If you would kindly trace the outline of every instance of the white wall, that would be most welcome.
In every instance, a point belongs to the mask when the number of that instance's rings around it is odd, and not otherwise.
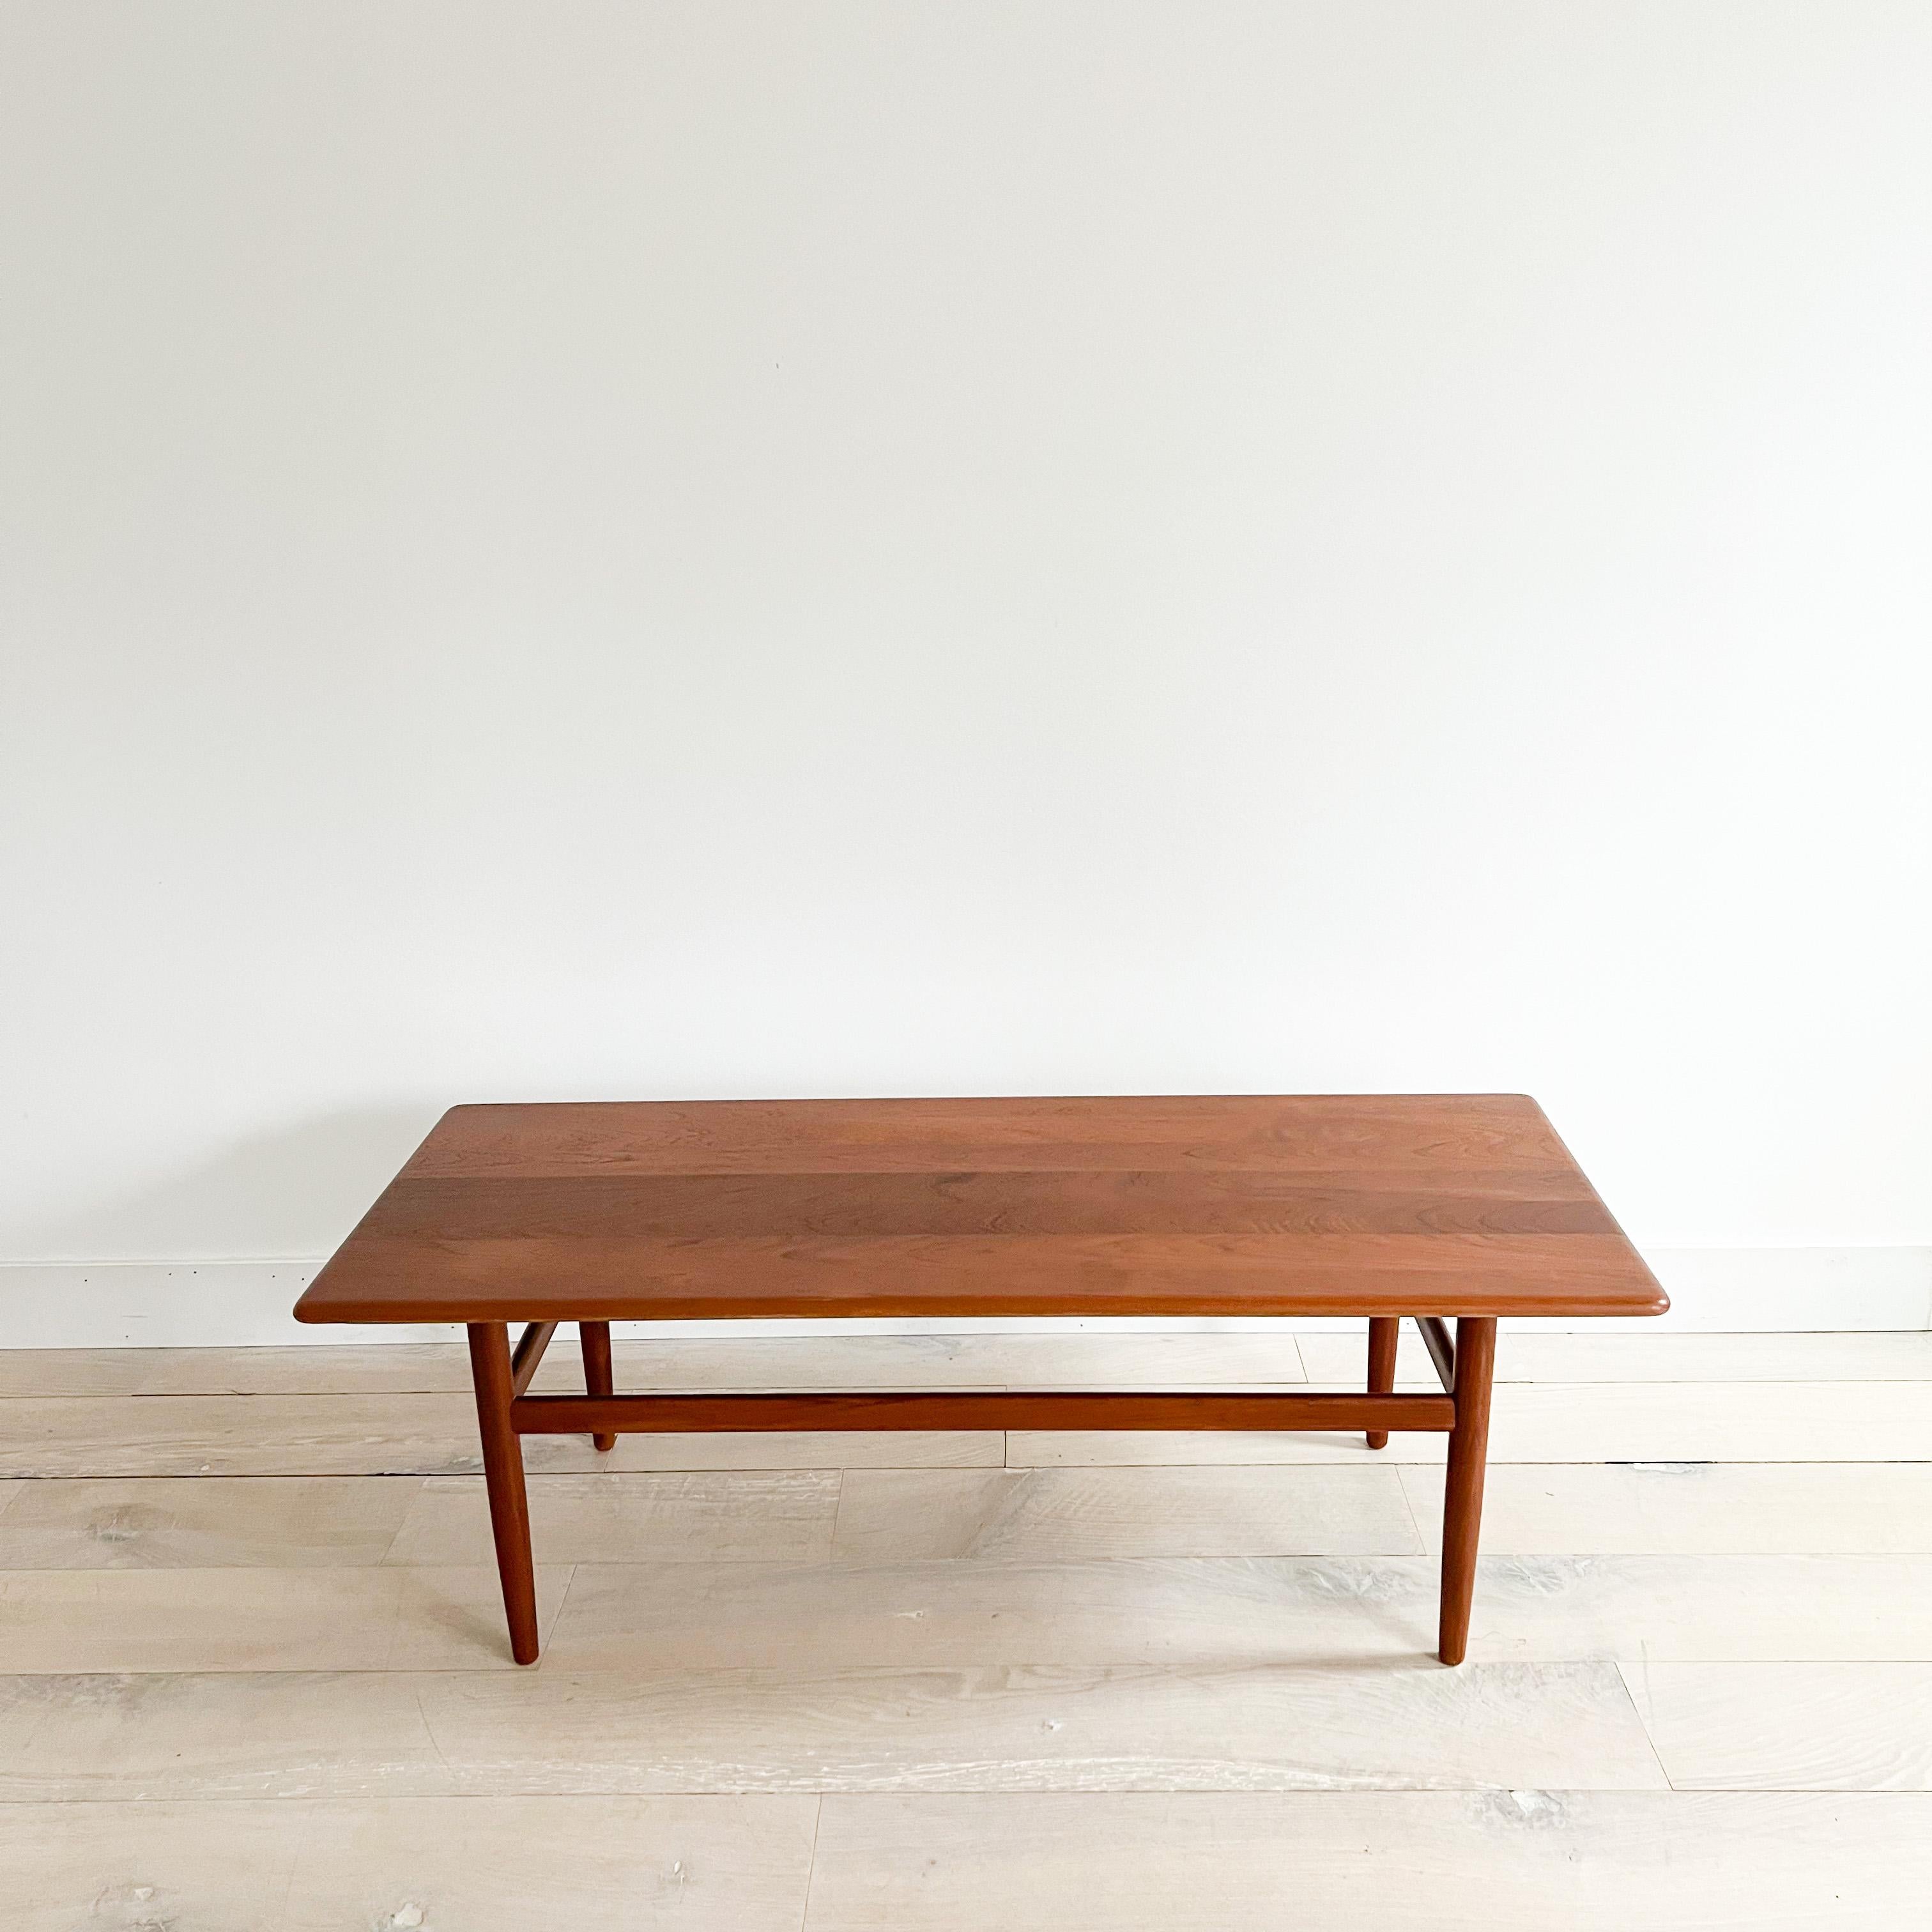
[[[1932,6],[1905,3],[916,4],[30,4],[0,15],[0,580],[5,639],[0,1259],[319,1256],[440,1109],[457,1098],[939,1091],[1522,1088],[1540,1096],[1640,1240],[1738,1246],[1932,1241],[1928,844],[1932,844]]]

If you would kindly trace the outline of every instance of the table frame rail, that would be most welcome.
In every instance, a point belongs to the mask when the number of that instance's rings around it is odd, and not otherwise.
[[[1496,1328],[1495,1317],[1459,1317],[1454,1342],[1442,1318],[1415,1317],[1446,1393],[1441,1395],[1393,1392],[1398,1317],[1371,1317],[1368,1391],[946,1390],[618,1395],[614,1392],[608,1322],[580,1322],[587,1391],[584,1396],[525,1395],[558,1322],[530,1323],[512,1350],[503,1322],[470,1323],[467,1329],[494,1534],[514,1657],[520,1664],[536,1660],[538,1641],[521,1436],[590,1432],[600,1450],[613,1448],[619,1433],[981,1430],[1260,1431],[1364,1430],[1371,1448],[1383,1448],[1390,1430],[1448,1432],[1438,1654],[1445,1665],[1460,1663],[1466,1651],[1480,1525]]]
[[[1448,1394],[1122,1392],[1082,1389],[1072,1390],[934,1391],[861,1393],[654,1394],[520,1396],[510,1404],[511,1426],[518,1434],[1010,1430],[1200,1431],[1388,1430],[1448,1432],[1454,1427],[1454,1402]]]
[[[1438,1378],[1444,1390],[1453,1394],[1455,1388],[1456,1347],[1446,1322],[1439,1316],[1426,1316],[1414,1318],[1430,1355]]]

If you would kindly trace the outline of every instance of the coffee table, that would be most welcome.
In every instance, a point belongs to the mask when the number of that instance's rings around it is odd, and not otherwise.
[[[1522,1095],[914,1100],[461,1106],[447,1113],[298,1301],[296,1318],[310,1323],[466,1324],[494,1534],[514,1658],[530,1664],[539,1649],[521,1436],[587,1432],[602,1450],[625,1432],[925,1430],[1363,1430],[1375,1449],[1394,1430],[1448,1432],[1438,1654],[1446,1665],[1463,1660],[1471,1618],[1498,1318],[1656,1315],[1668,1300],[1533,1100]],[[1369,1321],[1368,1388],[1362,1392],[1028,1390],[624,1395],[614,1392],[609,1323],[617,1319],[1360,1316]],[[578,1325],[587,1394],[535,1397],[524,1392],[558,1324]],[[1403,1316],[1418,1322],[1443,1392],[1395,1392],[1396,1337]]]

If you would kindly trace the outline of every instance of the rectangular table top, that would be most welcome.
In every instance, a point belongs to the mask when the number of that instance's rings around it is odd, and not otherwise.
[[[1628,1316],[1661,1312],[1668,1300],[1532,1100],[1520,1095],[839,1100],[465,1106],[449,1111],[300,1298],[295,1314],[304,1322],[842,1317],[1408,1315]]]

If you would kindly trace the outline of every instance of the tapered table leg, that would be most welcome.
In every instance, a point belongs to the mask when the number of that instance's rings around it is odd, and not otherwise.
[[[514,1660],[520,1665],[533,1663],[538,1654],[538,1635],[526,1493],[520,1439],[512,1427],[510,1407],[514,1394],[507,1328],[502,1323],[471,1323],[467,1329],[485,1476],[499,1570]]]
[[[580,1322],[578,1326],[587,1394],[608,1396],[614,1393],[610,1328],[608,1322]],[[596,1450],[605,1452],[615,1448],[617,1438],[614,1434],[593,1434],[592,1439]]]
[[[1390,1394],[1394,1388],[1396,1362],[1400,1321],[1400,1317],[1370,1317],[1369,1324],[1368,1389],[1370,1394]],[[1385,1448],[1389,1437],[1387,1431],[1372,1430],[1366,1432],[1366,1443],[1372,1450]]]
[[[1477,1563],[1497,1324],[1494,1317],[1462,1317],[1457,1320],[1455,1354],[1455,1421],[1448,1444],[1441,1582],[1439,1657],[1445,1665],[1458,1665],[1466,1656]]]

